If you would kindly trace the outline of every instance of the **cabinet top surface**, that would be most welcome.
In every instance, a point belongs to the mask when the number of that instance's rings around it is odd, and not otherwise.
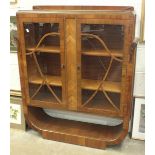
[[[79,17],[85,15],[87,15],[87,17],[91,16],[95,17],[100,16],[107,16],[111,15],[112,17],[117,16],[128,18],[128,19],[133,17],[134,13],[134,9],[133,7],[125,6],[35,6],[34,5],[33,10],[21,10],[17,12],[17,16],[31,17],[35,17],[44,16],[46,15],[46,17],[53,15],[57,15],[57,17],[63,17],[61,16],[72,17],[74,16]]]

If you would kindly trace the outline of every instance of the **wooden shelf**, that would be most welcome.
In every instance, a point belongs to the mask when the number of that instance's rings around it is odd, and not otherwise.
[[[60,47],[58,46],[40,46],[42,47],[38,47],[37,50],[37,51],[41,52],[54,53],[60,53]],[[35,50],[35,47],[30,47],[26,48],[27,51],[31,52]]]
[[[106,56],[106,57],[110,56],[108,52],[103,50],[85,50],[81,51],[82,56],[83,55],[94,56]],[[123,51],[121,50],[111,50],[111,55],[117,57],[123,57]]]
[[[105,81],[103,84],[104,89],[109,92],[111,92],[120,93],[121,91],[121,84],[122,83],[118,82]],[[82,79],[82,84],[81,85],[82,89],[95,90],[96,90],[98,86],[101,81],[97,80]]]
[[[46,81],[47,79],[48,84],[55,86],[62,86],[62,84],[61,77],[59,76],[55,76],[45,75]],[[39,76],[30,76],[29,78],[29,82],[35,84],[41,84],[43,79]]]
[[[103,82],[104,89],[109,92],[111,92],[120,93],[121,91],[121,84],[120,82],[116,82],[107,81]],[[96,90],[98,86],[101,81],[97,80],[82,79],[81,88],[84,89],[92,90]],[[59,76],[55,76],[45,75],[46,79],[48,83],[49,84],[55,86],[62,86],[62,84],[61,77]],[[42,78],[39,76],[33,76],[29,77],[29,83],[37,84],[41,84],[42,82]]]

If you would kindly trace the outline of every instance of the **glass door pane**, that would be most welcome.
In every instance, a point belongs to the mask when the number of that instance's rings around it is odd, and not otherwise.
[[[26,52],[27,70],[28,76],[29,92],[30,98],[33,102],[33,100],[44,101],[49,102],[55,104],[62,104],[62,74],[61,70],[62,58],[62,52],[60,48],[60,28],[59,23],[47,23],[27,22],[23,24],[25,25],[24,26],[25,48]]]
[[[81,60],[81,102],[80,107],[86,109],[105,111],[112,111],[116,112],[116,113],[120,111],[121,90],[122,74],[122,66],[124,46],[124,26],[120,25],[102,24],[81,24],[80,30],[81,32],[81,44],[80,48]]]

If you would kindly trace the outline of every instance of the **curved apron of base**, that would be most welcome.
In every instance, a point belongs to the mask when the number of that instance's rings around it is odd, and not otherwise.
[[[124,140],[128,133],[128,130],[122,129],[122,131],[118,137],[109,141],[106,141],[107,145],[112,145],[119,144]]]
[[[40,133],[42,133],[42,129],[35,125],[32,120],[28,118],[27,114],[24,114],[25,120],[29,127],[39,132]]]
[[[108,138],[101,137],[95,136],[97,137],[92,136],[88,137],[85,135],[77,135],[77,133],[73,134],[60,132],[46,129],[48,124],[44,121],[47,119],[48,119],[44,114],[42,110],[41,109],[36,112],[36,110],[32,109],[26,110],[28,110],[27,113],[23,114],[25,115],[25,119],[29,126],[33,129],[39,132],[42,136],[44,138],[48,139],[48,137],[48,136],[52,138],[49,138],[49,139],[53,139],[53,134],[58,134],[62,135],[65,134],[65,135],[70,137],[71,136],[75,138],[76,139],[83,139],[84,144],[87,140],[89,141],[93,141],[99,143],[101,142],[102,143],[106,145],[113,145],[121,143],[128,133],[128,126],[124,125],[128,119],[124,119],[123,124],[116,126],[116,134],[112,136],[114,137]],[[38,115],[38,111],[39,113],[41,115]],[[61,142],[61,139],[57,140],[59,141],[60,140]],[[63,139],[62,140],[63,142]]]
[[[109,140],[110,139],[100,139],[100,140],[105,142],[107,146],[108,145],[113,145],[121,143],[124,139],[128,133],[128,130],[127,129],[123,129],[122,127],[122,130],[118,136],[113,139]],[[33,120],[31,120],[26,114],[25,117],[26,121],[31,128],[37,131],[43,136],[44,131],[45,132],[49,132],[48,131],[43,129],[44,128],[41,128],[34,123]]]

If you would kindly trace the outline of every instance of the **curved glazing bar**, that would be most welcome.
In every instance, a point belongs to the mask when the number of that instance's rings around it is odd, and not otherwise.
[[[53,36],[60,35],[60,33],[52,32],[51,33],[47,33],[44,35],[42,37],[36,46],[34,50],[28,53],[25,54],[28,55],[32,55],[34,59],[37,69],[42,79],[42,82],[41,83],[37,89],[33,94],[31,97],[31,99],[35,97],[38,93],[44,84],[45,85],[46,85],[49,90],[53,96],[54,96],[57,101],[57,102],[61,104],[62,103],[58,96],[56,95],[54,91],[51,87],[47,80],[46,81],[46,77],[43,73],[39,64],[35,53],[36,53],[39,47],[45,38],[49,36]]]
[[[115,60],[121,63],[123,60],[116,57],[112,55],[110,50],[109,49],[106,45],[104,41],[98,36],[93,34],[83,33],[82,32],[81,36],[89,37],[90,38],[94,38],[98,40],[105,49],[104,53],[105,52],[107,52],[111,58],[110,57],[110,61],[108,67],[109,68],[105,68],[105,66],[102,61],[102,66],[104,66],[104,70],[106,70],[105,74],[103,76],[101,81],[98,85],[97,89],[94,92],[82,105],[82,106],[86,106],[96,95],[99,90],[102,90],[103,93],[109,102],[116,111],[120,111],[120,110],[111,99],[107,93],[104,88],[104,84],[103,84],[107,77],[109,72],[112,65],[113,60]]]

